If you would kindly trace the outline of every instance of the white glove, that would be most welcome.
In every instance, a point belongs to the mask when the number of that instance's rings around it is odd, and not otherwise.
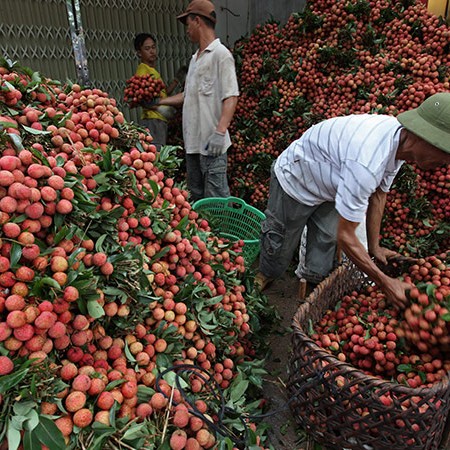
[[[215,131],[210,137],[205,147],[206,151],[207,149],[210,157],[211,156],[216,157],[221,155],[225,146],[225,133],[221,133],[217,131]]]

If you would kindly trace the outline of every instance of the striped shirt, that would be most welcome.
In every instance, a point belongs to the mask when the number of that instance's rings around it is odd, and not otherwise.
[[[327,201],[335,201],[337,212],[344,218],[353,222],[362,222],[365,216],[370,197],[378,187],[387,193],[403,162],[395,159],[402,127],[394,116],[361,114],[329,119],[313,126],[304,133],[301,138],[293,142],[277,159],[274,169],[279,182],[285,192],[300,203],[311,206],[317,205]]]

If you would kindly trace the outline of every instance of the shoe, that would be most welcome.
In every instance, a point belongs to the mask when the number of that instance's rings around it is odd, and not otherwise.
[[[274,280],[273,278],[267,277],[262,273],[258,272],[255,277],[254,282],[255,286],[257,286],[261,292],[267,288]]]

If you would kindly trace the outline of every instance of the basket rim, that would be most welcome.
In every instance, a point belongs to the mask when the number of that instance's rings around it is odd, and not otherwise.
[[[330,276],[321,282],[299,306],[292,320],[293,338],[297,338],[303,341],[302,344],[308,346],[310,351],[317,353],[319,358],[332,362],[333,366],[346,373],[350,373],[357,378],[365,381],[371,384],[375,387],[388,385],[390,390],[396,392],[408,393],[412,395],[420,395],[424,392],[437,392],[450,389],[450,372],[441,380],[435,383],[430,387],[418,387],[414,388],[394,381],[381,378],[364,372],[350,363],[345,361],[340,361],[337,357],[318,345],[314,340],[309,337],[307,333],[300,324],[300,319],[303,309],[313,306],[315,297],[320,294],[323,289],[331,284],[338,277],[344,272],[352,269],[360,271],[352,262],[347,261],[334,270]]]
[[[201,208],[202,206],[216,203],[217,204],[224,204],[232,202],[238,203],[247,210],[253,213],[259,217],[264,220],[266,217],[264,213],[258,209],[249,204],[242,199],[234,196],[228,197],[209,197],[198,200],[192,204],[192,208],[194,211],[199,212],[196,208]]]

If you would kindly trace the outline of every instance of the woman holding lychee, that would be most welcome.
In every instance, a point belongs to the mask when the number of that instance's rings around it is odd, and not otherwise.
[[[153,143],[158,147],[166,144],[167,138],[167,130],[168,120],[171,115],[171,108],[163,106],[157,107],[143,103],[139,106],[143,107],[140,125],[148,128],[153,138]],[[137,68],[135,75],[138,76],[150,75],[156,80],[161,80],[162,78],[160,74],[155,67],[158,55],[156,41],[155,37],[147,33],[139,33],[134,40],[134,47],[141,61]],[[174,90],[179,81],[175,79],[167,88],[162,90],[160,95],[163,99]]]

